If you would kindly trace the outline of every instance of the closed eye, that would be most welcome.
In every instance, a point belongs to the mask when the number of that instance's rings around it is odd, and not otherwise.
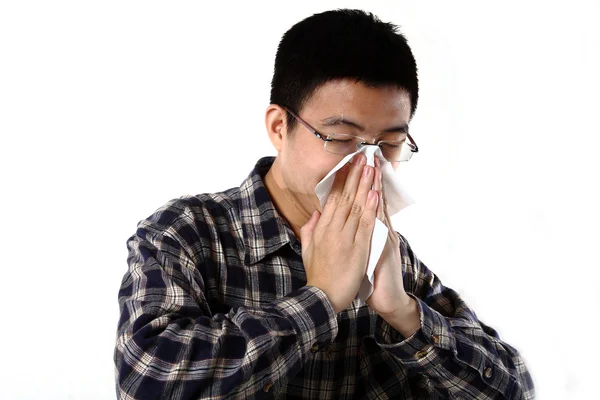
[[[354,141],[355,140],[347,139],[335,139],[331,138],[332,141],[338,143],[349,143]]]

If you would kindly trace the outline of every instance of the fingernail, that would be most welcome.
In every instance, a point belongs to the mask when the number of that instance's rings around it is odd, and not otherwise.
[[[368,196],[368,200],[373,206],[377,206],[378,198],[376,191],[370,190]]]
[[[370,175],[372,167],[365,165],[363,168],[363,175],[364,177],[368,177]]]

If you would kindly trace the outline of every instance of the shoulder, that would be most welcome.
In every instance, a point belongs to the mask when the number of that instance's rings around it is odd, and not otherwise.
[[[185,195],[169,200],[159,207],[148,217],[138,222],[136,232],[132,237],[136,237],[154,242],[163,242],[168,241],[183,247],[190,253],[196,253],[206,246],[214,235],[214,231],[223,227],[231,228],[239,222],[239,188],[232,188],[221,192],[192,195]]]
[[[165,229],[178,226],[186,223],[206,221],[208,219],[215,219],[228,214],[238,208],[239,188],[233,188],[222,192],[198,194],[196,195],[185,195],[169,200],[158,208],[149,216],[138,223],[138,227],[151,225],[153,227]]]

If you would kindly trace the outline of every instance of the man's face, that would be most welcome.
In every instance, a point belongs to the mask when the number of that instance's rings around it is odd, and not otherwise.
[[[350,134],[365,138],[367,142],[374,143],[378,140],[397,140],[401,135],[401,131],[389,132],[390,128],[405,126],[409,123],[411,108],[408,92],[395,86],[371,88],[361,83],[356,83],[350,79],[329,81],[318,88],[299,112],[299,116],[320,133],[325,135],[333,133]],[[315,208],[320,209],[314,188],[344,156],[330,153],[324,149],[324,141],[319,139],[301,124],[297,122],[292,137],[284,135],[280,156],[282,176],[288,189],[292,190],[305,207],[311,205]],[[398,169],[399,161],[392,163],[394,170]],[[338,120],[333,125],[326,120]],[[350,123],[340,122],[342,118]]]

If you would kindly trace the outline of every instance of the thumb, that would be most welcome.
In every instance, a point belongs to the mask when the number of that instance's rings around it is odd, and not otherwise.
[[[301,227],[300,232],[300,236],[301,243],[303,250],[307,247],[312,240],[313,233],[321,214],[318,210],[315,210],[312,215],[310,219],[306,223],[306,224]]]

